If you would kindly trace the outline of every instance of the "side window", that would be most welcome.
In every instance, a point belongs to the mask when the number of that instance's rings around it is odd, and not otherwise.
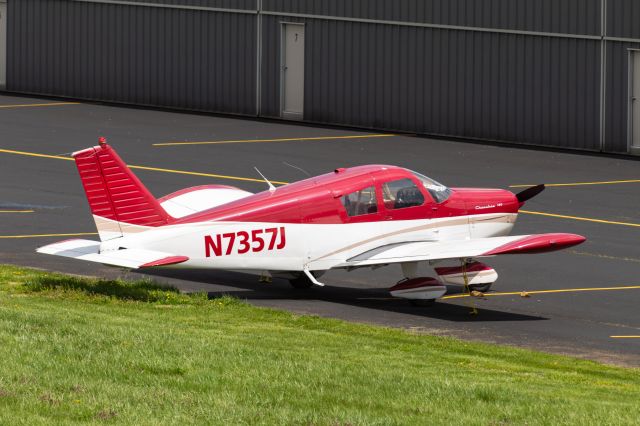
[[[403,179],[387,182],[383,184],[382,189],[384,203],[387,209],[399,209],[423,205],[425,200],[423,195],[416,185],[411,179],[406,178]]]
[[[375,213],[377,212],[377,207],[375,189],[374,185],[361,190],[342,196],[341,201],[346,210],[347,214],[351,217]]]

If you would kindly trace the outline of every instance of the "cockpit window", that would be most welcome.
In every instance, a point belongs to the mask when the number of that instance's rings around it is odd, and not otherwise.
[[[374,185],[361,190],[342,196],[341,201],[346,210],[347,214],[351,217],[375,213],[377,212],[377,206],[375,189]]]
[[[447,187],[439,183],[432,179],[421,174],[416,172],[412,172],[422,183],[427,190],[436,202],[437,203],[441,203],[447,200],[450,196],[452,191]]]
[[[424,204],[424,197],[422,193],[416,185],[411,179],[406,178],[384,183],[382,186],[383,197],[384,203],[387,209],[399,209],[417,206]]]

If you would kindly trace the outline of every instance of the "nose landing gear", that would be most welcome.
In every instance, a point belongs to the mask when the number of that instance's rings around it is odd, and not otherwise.
[[[494,269],[483,263],[475,261],[470,263],[466,263],[464,267],[460,266],[452,267],[440,267],[434,268],[440,279],[443,283],[447,284],[467,286],[472,291],[487,292],[498,277],[497,273]],[[467,276],[467,282],[465,282],[465,271]]]

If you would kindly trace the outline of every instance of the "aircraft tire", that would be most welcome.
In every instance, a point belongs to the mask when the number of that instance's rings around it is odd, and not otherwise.
[[[410,304],[413,306],[420,307],[426,307],[431,306],[435,303],[436,299],[408,299]]]
[[[484,293],[490,290],[491,287],[493,283],[488,283],[484,284],[475,284],[469,285],[469,289],[472,291],[476,291]]]

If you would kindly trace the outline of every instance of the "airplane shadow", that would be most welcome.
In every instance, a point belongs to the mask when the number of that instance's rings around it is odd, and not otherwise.
[[[478,309],[478,315],[470,315],[470,305],[465,298],[454,302],[442,300],[426,307],[412,306],[407,300],[391,297],[386,288],[360,288],[356,287],[327,285],[321,288],[316,286],[306,289],[295,289],[284,279],[274,278],[271,284],[259,283],[255,275],[227,271],[177,270],[145,270],[144,275],[152,277],[169,279],[166,283],[182,289],[206,292],[211,299],[227,295],[248,300],[320,301],[343,305],[372,309],[407,315],[458,322],[525,321],[533,321],[548,320],[548,318],[482,308],[475,304]],[[459,294],[463,291],[457,286],[448,286],[448,294]],[[211,286],[223,286],[233,288],[229,290],[212,290]],[[291,304],[283,303],[282,309],[291,308]]]

